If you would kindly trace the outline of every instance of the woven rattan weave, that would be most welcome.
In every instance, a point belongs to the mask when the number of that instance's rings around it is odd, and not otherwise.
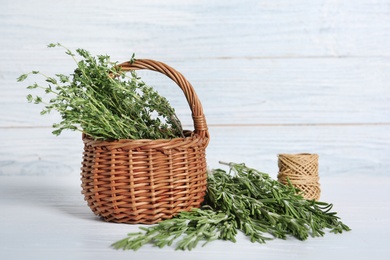
[[[144,69],[160,72],[174,81],[182,90],[191,109],[194,125],[194,131],[186,131],[186,137],[173,139],[96,141],[83,134],[84,149],[81,175],[82,185],[82,192],[91,210],[106,221],[124,223],[152,224],[172,217],[181,211],[186,211],[200,206],[203,201],[207,185],[207,171],[205,150],[209,142],[209,135],[205,118],[201,104],[192,86],[178,71],[167,65],[157,61],[140,59],[132,63],[126,62],[119,65],[125,71]]]

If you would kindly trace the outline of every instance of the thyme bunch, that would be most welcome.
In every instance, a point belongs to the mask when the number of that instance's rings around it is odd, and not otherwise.
[[[208,176],[208,186],[204,204],[200,209],[194,209],[188,212],[182,212],[172,219],[165,220],[153,226],[140,228],[141,232],[131,233],[125,238],[111,245],[116,249],[136,250],[146,244],[152,244],[159,247],[170,246],[176,241],[176,250],[190,250],[196,247],[200,241],[204,245],[214,240],[224,240],[235,242],[238,231],[242,232],[253,242],[263,243],[274,238],[286,239],[289,235],[301,240],[306,240],[309,236],[314,237],[323,236],[326,228],[335,233],[340,233],[351,229],[341,222],[336,212],[331,212],[332,204],[303,199],[298,190],[291,185],[284,185],[273,179],[267,174],[241,164],[229,163],[230,172],[220,169],[212,170]]]
[[[77,66],[73,73],[69,75],[59,74],[48,76],[38,71],[23,74],[16,80],[23,81],[32,74],[40,74],[45,80],[47,86],[35,83],[27,87],[27,89],[43,89],[49,100],[45,100],[40,96],[27,95],[27,100],[36,104],[43,104],[44,108],[41,112],[42,116],[54,110],[58,111],[62,118],[62,121],[53,125],[55,129],[52,134],[60,135],[63,130],[78,130],[97,140],[130,139],[168,139],[182,136],[181,124],[166,98],[162,97],[151,87],[146,85],[137,75],[134,71],[127,73],[121,70],[117,63],[111,61],[108,55],[93,56],[87,51],[83,49],[76,49],[76,54],[59,43],[47,45],[51,47],[63,47],[68,55],[73,59]],[[80,57],[81,61],[77,60],[76,55]],[[131,62],[135,60],[133,54]]]

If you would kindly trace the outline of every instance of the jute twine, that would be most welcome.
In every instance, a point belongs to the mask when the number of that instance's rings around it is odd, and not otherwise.
[[[318,200],[320,196],[320,188],[318,170],[318,154],[299,153],[301,154],[278,154],[278,160],[279,172],[277,177],[279,182],[286,184],[288,183],[287,177],[292,185],[297,188],[303,192],[303,198],[311,200]]]

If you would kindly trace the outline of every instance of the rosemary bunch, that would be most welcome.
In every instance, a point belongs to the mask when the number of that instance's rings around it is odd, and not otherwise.
[[[310,234],[312,237],[324,235],[324,229],[328,228],[334,233],[340,233],[344,230],[349,230],[349,228],[341,222],[334,212],[329,212],[334,205],[323,202],[319,202],[312,200],[306,200],[300,195],[298,190],[291,185],[284,185],[277,181],[272,179],[269,175],[252,168],[247,167],[243,164],[238,164],[230,163],[230,174],[222,170],[218,169],[213,171],[208,178],[208,190],[205,203],[209,205],[213,208],[235,216],[238,228],[251,238],[251,241],[264,242],[263,234],[268,233],[278,238],[286,238],[287,235],[291,235],[301,240],[306,240]]]
[[[229,163],[230,172],[219,169],[212,170],[208,176],[208,186],[204,204],[201,209],[194,209],[189,212],[181,212],[175,218],[163,221],[153,226],[141,228],[142,232],[127,234],[129,236],[111,245],[117,249],[129,249],[136,250],[149,243],[159,247],[170,246],[177,240],[176,249],[185,250],[191,250],[201,241],[204,245],[213,240],[226,240],[234,242],[238,231],[242,231],[253,242],[263,243],[268,240],[275,238],[285,239],[288,235],[304,241],[310,236],[315,237],[325,235],[324,229],[328,229],[335,234],[350,230],[348,226],[341,222],[335,212],[331,212],[332,204],[304,199],[292,185],[284,185],[273,179],[267,174],[241,164]]]
[[[153,88],[148,86],[138,77],[134,71],[127,73],[121,70],[117,63],[111,61],[109,56],[105,55],[92,56],[89,52],[83,49],[77,49],[75,53],[60,44],[51,44],[47,47],[55,47],[59,46],[65,48],[66,52],[75,62],[77,66],[73,73],[69,75],[59,74],[48,76],[38,71],[34,71],[20,76],[17,81],[23,81],[31,74],[40,74],[46,80],[47,86],[35,83],[26,88],[31,89],[42,88],[49,98],[45,101],[42,97],[29,94],[27,100],[36,104],[45,104],[41,114],[46,114],[54,110],[58,111],[62,117],[62,121],[53,125],[55,129],[52,134],[59,135],[64,130],[78,130],[96,139],[106,140],[121,139],[168,139],[182,136],[182,131],[180,123],[175,114],[174,110],[166,99],[158,94]],[[80,57],[80,62],[76,58],[76,54]],[[134,63],[134,55],[130,61]]]

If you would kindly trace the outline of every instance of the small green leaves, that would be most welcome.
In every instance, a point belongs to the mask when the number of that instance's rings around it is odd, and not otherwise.
[[[35,83],[34,84],[27,87],[27,89],[34,89],[39,87],[39,85]]]
[[[152,243],[156,246],[161,248],[167,246],[171,246],[177,240],[176,250],[193,250],[201,241],[203,246],[212,241],[219,239],[235,242],[235,237],[237,233],[234,223],[234,218],[221,212],[217,212],[213,210],[204,208],[205,209],[193,209],[192,211],[179,213],[175,218],[163,221],[154,226],[146,227],[139,227],[144,232],[134,233],[130,233],[127,238],[121,240],[111,245],[114,249],[132,250],[136,250],[148,243]]]
[[[29,93],[26,97],[28,101],[28,102],[32,102],[33,100],[33,96],[30,94]]]
[[[180,122],[176,116],[174,110],[166,99],[158,94],[153,88],[149,87],[132,71],[130,77],[118,68],[117,63],[111,61],[108,55],[92,56],[87,50],[77,48],[75,53],[81,57],[80,61],[76,60],[74,53],[59,43],[50,43],[48,48],[61,47],[65,49],[65,53],[71,56],[77,65],[73,73],[68,75],[58,73],[53,76],[47,76],[36,70],[18,77],[17,81],[23,81],[31,74],[38,74],[44,78],[44,84],[35,83],[26,87],[30,90],[40,89],[51,98],[46,102],[43,98],[30,95],[26,96],[28,101],[36,104],[44,103],[46,108],[40,114],[45,115],[53,109],[58,111],[62,117],[62,121],[56,124],[53,134],[58,135],[64,130],[79,130],[96,139],[104,140],[121,139],[168,139],[183,136]],[[119,77],[111,77],[112,73]],[[134,60],[134,53],[131,59]]]
[[[51,43],[46,46],[49,48],[55,48],[53,47],[61,46],[59,43]]]
[[[30,73],[31,74],[39,74],[39,71],[32,71],[32,72],[20,75],[17,79],[17,82],[21,82],[27,79]]]
[[[68,76],[61,74],[56,74],[56,78],[57,76],[60,82],[61,83],[65,83],[69,82],[69,76]]]
[[[43,115],[48,114],[50,110],[47,110],[45,109],[41,111],[40,114]]]
[[[54,84],[57,84],[57,80],[55,78],[49,77],[46,79],[46,83],[47,82]]]
[[[74,56],[74,55],[70,50],[66,50],[65,54],[69,55],[70,56]]]
[[[134,63],[136,59],[135,58],[135,53],[133,53],[130,60],[130,64],[133,64]]]
[[[17,79],[18,82],[21,82],[25,80],[28,76],[28,74],[24,74],[20,75]]]
[[[36,98],[35,96],[34,103],[34,104],[38,104],[42,102],[42,98],[38,96]]]
[[[38,96],[35,97],[35,98],[30,94],[29,93],[26,97],[26,98],[29,103],[34,102],[32,103],[37,104],[42,103],[42,98]]]
[[[58,136],[60,135],[63,129],[64,128],[58,128],[60,129],[53,130],[52,133],[53,135]]]

